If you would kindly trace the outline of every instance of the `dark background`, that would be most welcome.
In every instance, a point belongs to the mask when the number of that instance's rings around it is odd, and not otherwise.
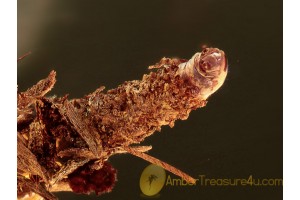
[[[52,69],[57,71],[57,83],[51,93],[60,96],[69,93],[71,98],[80,97],[93,91],[101,85],[105,85],[107,89],[112,89],[126,80],[141,79],[142,75],[147,72],[147,66],[156,63],[162,56],[188,58],[201,49],[201,45],[217,47],[225,51],[229,61],[229,73],[223,87],[210,98],[207,107],[192,112],[187,121],[177,121],[174,128],[164,127],[161,133],[157,133],[145,140],[142,144],[153,144],[153,149],[148,153],[173,165],[195,177],[203,173],[209,178],[248,178],[250,174],[255,178],[282,178],[282,33],[282,1],[276,0],[175,0],[171,1],[161,0],[132,0],[120,1],[112,0],[82,1],[68,0],[60,1],[18,0],[18,57],[31,50],[32,54],[18,63],[18,89],[23,91],[48,75]],[[282,199],[282,187],[270,186],[261,187],[247,186],[242,187],[204,186],[197,185],[193,187],[164,187],[160,193],[160,199]],[[149,163],[131,155],[116,155],[109,160],[118,171],[118,182],[112,192],[98,197],[94,195],[77,195],[70,193],[60,193],[56,195],[61,199],[140,199],[139,179],[142,171]]]

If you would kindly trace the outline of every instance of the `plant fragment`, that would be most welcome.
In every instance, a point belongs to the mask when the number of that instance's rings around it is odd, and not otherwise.
[[[18,132],[18,197],[24,199],[37,198],[37,194],[43,199],[57,199],[51,192],[64,191],[70,191],[88,194],[93,191],[97,194],[110,192],[115,184],[117,171],[109,164],[108,160],[110,156],[121,153],[129,153],[158,165],[192,183],[196,180],[172,166],[145,153],[152,147],[137,145],[156,131],[160,131],[162,125],[173,127],[177,119],[187,119],[191,111],[206,105],[208,97],[221,87],[227,75],[227,64],[224,52],[216,48],[206,48],[201,53],[197,53],[189,60],[164,58],[158,63],[148,68],[152,71],[143,76],[142,80],[127,81],[116,88],[104,92],[104,87],[101,87],[94,92],[82,98],[69,100],[67,96],[61,97],[44,97],[54,87],[56,74],[53,70],[47,78],[40,81],[35,85],[24,92],[18,92],[18,116],[17,120]]]

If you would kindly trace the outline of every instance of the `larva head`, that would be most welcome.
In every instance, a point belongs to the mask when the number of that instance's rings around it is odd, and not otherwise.
[[[216,48],[206,48],[200,53],[198,53],[194,55],[193,59],[194,68],[196,72],[194,73],[196,73],[194,77],[199,80],[196,81],[201,89],[201,95],[205,98],[206,98],[216,91],[221,87],[225,80],[227,73],[227,61],[225,55],[223,51]]]

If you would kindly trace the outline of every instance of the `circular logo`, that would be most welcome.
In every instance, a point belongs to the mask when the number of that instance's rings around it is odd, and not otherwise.
[[[140,178],[140,188],[143,193],[144,194],[148,196],[153,196],[159,193],[163,187],[165,183],[166,177],[166,173],[164,169],[156,165],[152,164],[148,166],[143,170],[143,171]]]

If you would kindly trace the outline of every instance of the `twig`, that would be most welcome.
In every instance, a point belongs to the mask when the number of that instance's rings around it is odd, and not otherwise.
[[[30,51],[26,53],[17,59],[17,62],[21,60],[26,57],[32,53],[31,51]]]
[[[147,154],[137,151],[136,151],[132,148],[128,147],[124,147],[124,151],[125,150],[129,153],[133,155],[141,158],[149,162],[157,165],[174,174],[180,177],[181,177],[188,182],[193,184],[197,181],[196,180],[187,174],[176,168],[162,161]]]

